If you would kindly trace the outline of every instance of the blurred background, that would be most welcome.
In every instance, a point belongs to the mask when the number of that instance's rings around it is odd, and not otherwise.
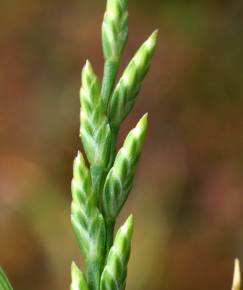
[[[131,260],[129,265],[128,286],[130,290],[160,289],[175,290],[230,289],[233,269],[233,259],[237,256],[243,261],[243,121],[242,113],[243,95],[243,2],[239,0],[156,0],[130,0],[129,41],[122,61],[121,72],[138,47],[156,27],[160,30],[158,49],[155,55],[150,72],[145,81],[134,110],[122,127],[119,142],[119,146],[126,134],[144,112],[149,112],[150,127],[132,193],[119,219],[119,225],[131,211],[135,217],[135,230]],[[86,58],[90,59],[97,73],[102,76],[103,61],[101,48],[100,29],[106,1],[88,0],[21,0],[1,0],[0,5],[0,235],[0,263],[5,269],[15,288],[19,290],[33,289],[38,290],[68,289],[70,281],[70,264],[73,259],[82,267],[82,259],[70,225],[70,185],[73,158],[80,147],[79,132],[79,99],[80,73]]]

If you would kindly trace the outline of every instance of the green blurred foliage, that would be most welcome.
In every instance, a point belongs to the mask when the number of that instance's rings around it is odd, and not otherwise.
[[[120,135],[120,145],[128,129],[133,126],[144,111],[148,111],[150,122],[149,132],[132,195],[120,221],[131,212],[135,212],[135,235],[129,272],[128,289],[138,290],[149,289],[230,289],[234,257],[239,256],[243,261],[242,230],[243,206],[243,184],[242,180],[243,158],[243,120],[242,116],[243,98],[243,1],[195,0],[182,1],[176,0],[130,0],[129,43],[123,59],[123,69],[138,46],[155,27],[160,29],[159,45],[151,71],[146,80],[134,111],[124,125]],[[80,146],[78,135],[79,127],[79,90],[81,69],[86,58],[90,59],[101,77],[103,64],[100,31],[105,2],[92,0],[59,1],[1,0],[0,9],[0,174],[0,264],[5,267],[16,289],[67,289],[70,279],[70,263],[74,258],[78,264],[82,263],[69,221],[71,168],[73,159]]]

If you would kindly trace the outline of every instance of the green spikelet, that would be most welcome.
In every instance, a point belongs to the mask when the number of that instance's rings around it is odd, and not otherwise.
[[[103,52],[105,60],[104,73],[104,78],[102,86],[102,96],[104,103],[105,108],[107,107],[108,101],[115,82],[116,77],[119,65],[120,58],[124,49],[125,45],[127,41],[128,33],[128,23],[127,0],[108,0],[103,22],[102,27],[102,40]]]
[[[91,175],[93,183],[93,188],[95,193],[99,192],[104,172],[105,172],[109,162],[110,158],[111,135],[110,128],[107,118],[105,114],[102,101],[100,97],[100,89],[98,80],[96,76],[93,71],[91,64],[87,61],[82,73],[82,86],[80,91],[81,111],[81,124],[80,133],[84,149],[91,166]]]
[[[155,50],[157,39],[157,32],[156,30],[140,48],[135,55],[125,70],[120,80],[117,85],[113,94],[111,97],[108,108],[108,114],[111,127],[118,128],[122,122],[131,110],[134,104],[137,95],[140,89],[143,80],[150,66],[150,63]]]
[[[70,290],[89,290],[87,284],[86,280],[83,274],[79,269],[75,263],[73,261],[71,268],[71,272],[72,284],[71,282]]]
[[[102,41],[104,57],[106,61],[120,62],[119,61],[125,45],[127,41],[128,33],[128,11],[127,13],[128,1],[126,0],[108,0],[107,3],[106,9],[102,26]]]
[[[127,266],[130,254],[132,233],[133,233],[133,219],[131,215],[125,223],[119,230],[115,238],[114,243],[109,252],[106,264],[103,271],[101,278],[101,282],[100,289],[103,290],[121,290],[125,288],[127,271]]]
[[[0,266],[0,290],[13,290],[13,289],[9,281],[2,268]]]
[[[105,246],[105,226],[103,217],[94,203],[92,189],[91,178],[81,153],[79,153],[74,162],[72,186],[72,197],[73,199],[71,209],[71,222],[80,247],[86,259],[88,282],[92,289],[98,289],[100,273],[103,265]]]
[[[240,290],[241,288],[241,278],[240,267],[240,263],[238,259],[235,259],[234,268],[234,273],[233,277],[232,290]]]
[[[102,202],[104,214],[107,220],[111,221],[115,220],[119,212],[127,198],[128,194],[132,188],[132,184],[135,172],[136,165],[138,161],[141,151],[146,131],[147,131],[147,115],[144,115],[140,120],[137,125],[128,135],[122,147],[119,151],[117,155],[113,166],[107,176],[104,187],[102,198]]]

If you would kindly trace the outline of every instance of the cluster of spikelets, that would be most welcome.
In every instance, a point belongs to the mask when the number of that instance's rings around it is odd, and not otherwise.
[[[85,165],[85,159],[81,153],[75,158],[73,170],[71,218],[73,228],[85,259],[85,274],[83,274],[73,262],[72,269],[72,279],[71,290],[125,290],[126,282],[127,266],[129,258],[133,228],[133,219],[131,215],[118,231],[113,239],[114,228],[117,217],[125,202],[132,187],[136,167],[142,148],[147,128],[147,115],[143,116],[134,129],[132,129],[126,138],[121,149],[116,153],[116,145],[117,135],[121,124],[133,107],[142,82],[149,68],[156,44],[157,36],[157,31],[153,33],[138,50],[116,84],[116,79],[122,53],[127,42],[128,30],[128,23],[127,0],[108,0],[102,28],[102,43],[105,62],[103,80],[101,85],[89,61],[87,61],[82,72],[82,84],[80,92],[81,112],[81,120],[80,135],[84,150],[89,166]]]
[[[83,155],[79,152],[74,161],[72,187],[71,222],[81,250],[85,258],[85,275],[81,272],[77,265],[73,262],[71,271],[72,275],[71,290],[124,290],[126,286],[127,265],[129,260],[133,227],[133,219],[131,215],[113,237],[116,219],[126,200],[132,187],[136,167],[141,151],[147,128],[147,115],[143,116],[134,129],[132,129],[126,138],[122,147],[116,155],[116,139],[121,124],[133,107],[142,82],[149,68],[156,44],[157,36],[156,30],[138,50],[123,73],[119,81],[115,84],[120,61],[128,37],[128,23],[127,0],[107,0],[107,6],[102,27],[102,42],[105,61],[103,81],[101,85],[90,64],[87,60],[82,73],[82,85],[80,93],[81,109],[81,119],[80,136],[89,166],[86,165]],[[240,272],[238,259],[236,260],[232,290],[240,290]],[[0,290],[13,290],[4,272],[0,268]]]

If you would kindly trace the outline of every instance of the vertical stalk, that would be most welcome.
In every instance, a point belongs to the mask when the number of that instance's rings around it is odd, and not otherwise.
[[[104,181],[104,168],[102,167],[95,166],[91,166],[90,170],[91,172],[92,183],[94,198],[95,205],[98,205]]]
[[[111,136],[110,157],[107,168],[104,169],[103,167],[95,166],[91,166],[90,170],[91,174],[93,191],[94,197],[94,201],[97,206],[99,206],[100,199],[104,184],[105,180],[105,177],[109,171],[113,164],[115,158],[116,152],[116,145],[118,130],[117,128],[111,128]]]
[[[116,147],[118,131],[118,128],[112,127],[111,128],[111,144],[110,155],[110,159],[108,164],[109,164],[107,172],[110,170],[113,165],[115,159],[116,153]]]
[[[106,226],[106,259],[113,242],[113,238],[114,232],[115,222],[116,221],[107,219],[105,220]],[[111,151],[109,165],[108,171],[109,170],[113,165],[116,153],[116,143],[117,141],[118,129],[113,127],[111,129],[112,142],[111,140]]]
[[[116,78],[119,65],[117,61],[113,61],[107,60],[106,62],[105,60],[104,71],[104,75],[102,85],[101,95],[102,97],[105,110],[107,110],[108,102],[114,86]]]
[[[113,243],[113,237],[114,233],[115,221],[113,220],[106,220],[106,258],[107,258],[109,251]]]
[[[113,237],[114,233],[115,221],[113,220],[105,220],[106,228],[106,249],[105,251],[106,255],[106,259],[113,242]],[[116,153],[116,146],[118,130],[117,128],[111,128],[111,136],[112,140],[111,141],[110,154],[110,158],[107,169],[106,170],[105,175],[107,175],[107,174],[113,165]],[[99,186],[100,190],[103,190],[105,179],[104,177],[100,183],[99,181]],[[97,196],[98,200],[99,207],[102,208],[101,202],[102,203],[101,198],[99,201],[99,199],[101,196],[101,194]],[[96,193],[98,192],[96,191],[95,191]]]
[[[100,282],[101,269],[101,265],[100,261],[97,261],[97,259],[88,258],[86,263],[87,279],[89,290],[99,290]]]

